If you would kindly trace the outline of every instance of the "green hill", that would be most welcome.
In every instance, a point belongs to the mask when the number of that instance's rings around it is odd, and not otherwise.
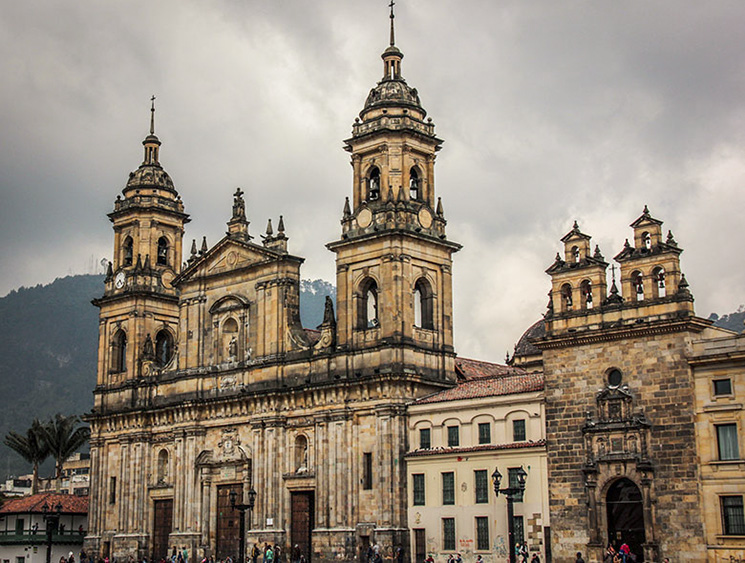
[[[14,290],[0,300],[0,383],[3,393],[0,415],[0,439],[10,430],[25,432],[34,417],[45,419],[58,412],[65,414],[83,414],[92,408],[92,391],[95,385],[98,332],[98,309],[89,302],[103,293],[103,275],[79,275],[58,279],[48,285]],[[305,327],[314,328],[323,321],[325,295],[335,296],[335,286],[322,280],[302,280],[301,285],[300,315]],[[29,472],[31,468],[16,454],[0,441],[0,475],[17,475]],[[52,467],[50,463],[42,469],[42,474],[51,473]]]

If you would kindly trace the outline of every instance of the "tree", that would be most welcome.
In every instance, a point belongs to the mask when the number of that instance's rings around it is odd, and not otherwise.
[[[61,488],[62,468],[65,461],[89,439],[90,429],[84,426],[75,428],[80,419],[76,416],[65,416],[58,413],[47,424],[43,425],[43,436],[51,454],[55,459],[56,492],[59,493]]]
[[[51,452],[45,437],[45,425],[35,417],[31,426],[24,435],[11,431],[5,436],[4,443],[19,454],[23,459],[32,464],[33,469],[32,488],[32,494],[36,493],[38,489],[38,473],[39,465],[45,461],[49,456]]]

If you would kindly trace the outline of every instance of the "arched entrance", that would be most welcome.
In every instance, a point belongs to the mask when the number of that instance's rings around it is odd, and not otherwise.
[[[618,548],[624,543],[628,544],[633,554],[637,556],[637,561],[644,561],[643,545],[646,541],[644,525],[644,517],[641,491],[629,478],[621,478],[613,483],[609,488],[606,497],[608,533],[609,542]]]

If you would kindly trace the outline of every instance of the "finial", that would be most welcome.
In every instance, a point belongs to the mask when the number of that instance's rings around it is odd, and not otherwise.
[[[154,135],[155,131],[154,122],[154,117],[155,111],[154,102],[157,96],[153,95],[152,94],[151,101],[151,114],[150,135]]]
[[[269,218],[268,221],[267,225],[266,232],[267,237],[271,237],[273,233],[272,223],[271,222],[271,218]]]
[[[600,260],[604,260],[604,258],[599,248],[599,244],[598,246],[597,243],[595,249],[593,258]]]
[[[436,215],[439,217],[443,217],[444,213],[441,197],[438,197],[438,199],[436,209]]]
[[[203,239],[200,251],[200,254],[203,254],[207,252],[208,248],[206,237],[207,236],[203,236]]]
[[[191,256],[192,258],[196,257],[197,253],[197,246],[196,239],[193,239],[193,240],[191,248]]]
[[[649,210],[647,205],[645,204],[643,211],[643,214],[647,215],[649,214]]]
[[[677,243],[671,231],[672,230],[669,230],[667,235],[666,244],[673,246],[677,246]]]
[[[282,214],[280,215],[277,229],[279,234],[283,234],[285,230],[285,227]]]
[[[575,220],[573,225],[573,229],[575,230],[579,230],[578,222]]]
[[[349,198],[347,197],[346,196],[343,211],[343,218],[347,218],[351,216],[351,211],[350,207]]]
[[[629,247],[630,249],[630,244],[628,239],[629,238],[625,239],[624,248],[628,249]]]
[[[395,44],[394,21],[395,17],[393,9],[396,3],[392,0],[389,5],[390,9],[390,21],[391,19],[390,28],[390,46],[394,46]]]
[[[613,264],[611,268],[612,272],[612,281],[615,286],[615,264]]]

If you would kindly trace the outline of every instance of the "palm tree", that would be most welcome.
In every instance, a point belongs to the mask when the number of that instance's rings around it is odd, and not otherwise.
[[[56,464],[55,470],[56,486],[56,492],[59,493],[61,488],[62,468],[65,461],[88,440],[90,433],[90,429],[84,426],[75,428],[80,419],[76,416],[65,416],[58,413],[47,424],[43,426],[43,436],[51,454],[55,458]]]
[[[45,461],[50,455],[50,450],[45,439],[44,425],[36,417],[32,422],[31,427],[27,430],[25,436],[12,431],[7,434],[4,440],[5,445],[6,445],[15,451],[28,462],[32,464],[33,469],[32,488],[32,494],[36,493],[38,489],[38,473],[39,465]]]

